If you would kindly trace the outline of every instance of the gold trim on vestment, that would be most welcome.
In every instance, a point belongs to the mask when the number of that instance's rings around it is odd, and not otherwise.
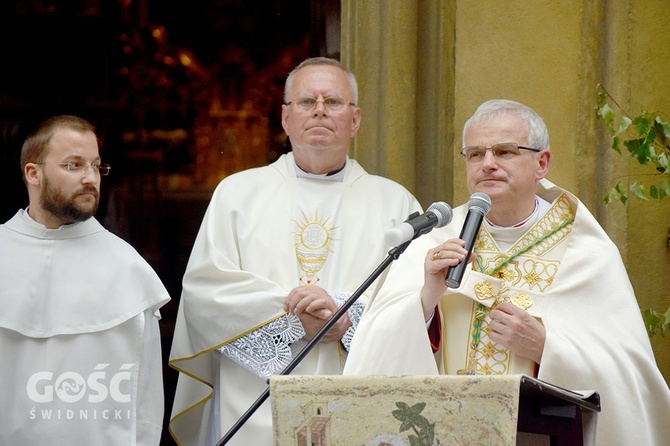
[[[303,215],[300,221],[294,220],[296,229],[294,233],[296,257],[302,273],[299,279],[301,285],[314,285],[321,281],[318,274],[326,263],[329,253],[333,252],[332,245],[334,239],[333,234],[336,228],[333,228],[330,223],[331,217],[320,217],[317,209],[314,216]]]
[[[497,243],[485,226],[481,227],[475,245],[475,251],[483,271],[500,281],[499,292],[495,293],[495,285],[491,281],[485,280],[474,285],[474,293],[481,302],[494,297],[495,301],[490,308],[473,300],[473,310],[471,314],[469,338],[478,340],[468,344],[466,351],[466,367],[458,374],[505,374],[510,373],[512,355],[507,349],[489,340],[489,312],[501,302],[508,301],[525,310],[534,305],[530,294],[523,292],[513,294],[509,292],[511,287],[538,293],[545,292],[553,282],[561,261],[542,257],[567,238],[571,231],[575,212],[566,194],[562,194],[554,202],[540,220],[536,223],[506,252],[502,253]]]

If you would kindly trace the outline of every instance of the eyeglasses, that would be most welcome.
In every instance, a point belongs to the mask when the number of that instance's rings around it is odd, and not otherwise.
[[[491,150],[492,153],[497,160],[511,160],[521,154],[520,149],[529,150],[535,152],[539,152],[544,149],[539,149],[521,146],[512,142],[507,143],[501,143],[490,146],[492,147],[476,146],[469,146],[462,149],[461,154],[467,163],[478,163],[484,160],[487,150]]]
[[[345,108],[345,105],[356,106],[356,104],[349,102],[347,102],[341,98],[337,97],[325,97],[319,100],[313,97],[303,97],[293,101],[286,102],[285,105],[295,104],[300,109],[307,112],[315,108],[318,102],[322,102],[326,109],[331,112],[338,112]]]
[[[70,162],[53,163],[61,166],[66,168],[69,172],[76,173],[86,173],[89,167],[95,169],[102,176],[106,176],[110,173],[111,167],[109,164],[102,163],[100,164],[85,164],[73,161],[68,161]],[[40,165],[48,163],[35,163]]]

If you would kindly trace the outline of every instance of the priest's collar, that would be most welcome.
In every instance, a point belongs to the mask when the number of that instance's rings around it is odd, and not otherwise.
[[[540,197],[536,197],[536,205],[534,211],[526,218],[514,225],[506,227],[499,226],[492,224],[485,218],[485,226],[495,240],[501,251],[506,252],[532,227],[540,220],[551,206],[551,204]]]
[[[305,171],[297,165],[294,158],[296,177],[306,179],[311,179],[336,182],[343,182],[344,178],[349,162],[349,159],[347,155],[345,163],[341,168],[334,171],[329,172],[325,174],[313,174]]]
[[[525,227],[535,224],[548,209],[550,208],[551,204],[545,200],[540,197],[536,195],[535,198],[535,204],[533,212],[530,215],[519,222],[513,225],[507,226],[503,226],[497,225],[489,220],[488,218],[485,218],[487,225],[492,228],[501,229],[505,229]]]

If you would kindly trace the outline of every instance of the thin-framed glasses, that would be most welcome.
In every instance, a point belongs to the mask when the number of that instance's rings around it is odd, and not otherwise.
[[[111,165],[104,163],[85,164],[74,161],[68,161],[70,162],[49,163],[59,165],[66,168],[69,172],[74,173],[86,173],[90,167],[97,171],[101,176],[107,176],[111,170]],[[41,165],[46,163],[34,163]]]
[[[461,154],[467,163],[478,163],[484,160],[487,150],[491,150],[492,153],[497,160],[510,160],[515,158],[521,153],[520,149],[536,152],[542,151],[544,149],[539,149],[521,146],[513,142],[509,142],[507,143],[501,143],[490,146],[492,147],[476,146],[469,146],[462,149]]]
[[[331,112],[338,112],[344,109],[347,105],[355,107],[357,105],[351,102],[347,102],[343,99],[338,97],[331,96],[321,99],[317,99],[313,97],[303,97],[299,98],[294,101],[290,101],[284,104],[287,105],[295,104],[295,106],[304,111],[308,112],[315,108],[318,102],[322,102],[326,109]]]

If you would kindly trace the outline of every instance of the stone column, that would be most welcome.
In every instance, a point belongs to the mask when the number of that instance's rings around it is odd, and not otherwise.
[[[342,0],[342,60],[356,73],[359,83],[362,126],[352,146],[352,154],[368,171],[394,179],[412,191],[426,208],[433,200],[449,201],[451,193],[451,173],[453,158],[449,154],[453,132],[451,128],[453,111],[453,16],[454,2],[430,2],[411,0],[364,1]]]

